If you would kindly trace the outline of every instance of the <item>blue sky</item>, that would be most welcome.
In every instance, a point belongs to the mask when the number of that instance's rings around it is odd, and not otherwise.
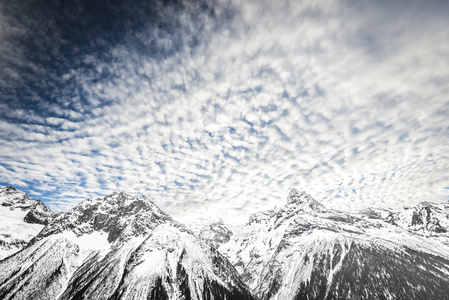
[[[303,189],[328,207],[353,211],[370,206],[394,208],[426,201],[441,201],[449,198],[449,1],[127,1],[123,5],[118,1],[30,1],[0,1],[0,184],[14,186],[43,201],[55,211],[66,211],[84,198],[102,196],[117,190],[148,195],[163,209],[194,229],[220,217],[227,223],[244,223],[253,212],[284,205],[287,192],[292,187]]]

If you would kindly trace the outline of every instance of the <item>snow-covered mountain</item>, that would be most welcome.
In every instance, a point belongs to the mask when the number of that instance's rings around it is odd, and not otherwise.
[[[0,260],[20,250],[50,222],[54,215],[41,201],[29,199],[27,194],[20,191],[10,186],[0,188]]]
[[[228,242],[233,234],[231,230],[224,224],[223,220],[219,219],[219,221],[215,222],[211,222],[202,228],[199,234],[199,237],[210,245],[217,249],[221,244]]]
[[[219,251],[229,258],[244,280],[260,299],[447,299],[449,292],[449,238],[447,231],[449,204],[438,204],[422,203],[415,208],[394,211],[382,210],[367,210],[359,214],[353,214],[327,209],[304,192],[292,189],[285,206],[268,211],[257,213],[251,216],[248,223],[226,243],[219,246]]]
[[[67,213],[59,215],[48,225],[21,251],[0,262],[0,299],[171,299],[254,299],[234,268],[219,252],[195,236],[191,231],[162,211],[149,199],[143,196],[134,196],[123,193],[115,193],[101,199],[86,200]]]
[[[162,211],[149,198],[121,193],[115,193],[100,199],[87,199],[70,211],[55,217],[40,201],[31,200],[24,194],[10,187],[0,189],[2,221],[1,233],[11,230],[11,236],[27,235],[20,246],[32,238],[24,249],[0,261],[0,299],[264,299],[446,299],[449,294],[449,203],[421,203],[415,207],[392,210],[370,208],[355,214],[328,209],[305,193],[292,188],[285,206],[252,215],[248,223],[233,234],[221,221],[211,223],[201,230],[199,239],[191,231]]]
[[[401,227],[410,231],[428,236],[447,236],[447,232],[449,227],[449,203],[438,203],[422,202],[414,207],[406,207],[399,209],[392,210],[370,209],[360,212],[373,218],[380,218],[387,222]]]

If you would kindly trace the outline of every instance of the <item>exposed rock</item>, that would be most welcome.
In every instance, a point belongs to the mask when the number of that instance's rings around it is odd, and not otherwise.
[[[214,222],[210,223],[201,229],[200,234],[199,232],[199,237],[213,247],[218,248],[222,244],[228,242],[233,234],[233,232],[225,226],[224,222],[220,219],[218,222]]]

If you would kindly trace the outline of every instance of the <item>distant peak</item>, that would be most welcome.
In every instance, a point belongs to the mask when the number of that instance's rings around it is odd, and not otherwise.
[[[130,194],[125,192],[126,191],[115,191],[110,194],[106,196],[106,198],[110,198],[121,197],[121,198],[126,197],[130,197],[134,196]]]
[[[302,191],[301,192],[297,189],[296,188],[292,188],[289,193],[289,196],[302,194],[306,192]]]
[[[307,209],[324,211],[325,207],[304,191],[303,190],[299,191],[297,189],[293,188],[289,191],[289,195],[287,199],[287,205],[294,204],[295,204],[295,207],[299,207],[302,209],[308,208]]]
[[[8,193],[16,193],[21,192],[15,188],[11,186],[4,186],[6,187],[2,187],[1,190],[2,191]]]
[[[106,211],[112,210],[116,211],[119,210],[123,210],[120,214],[131,213],[136,213],[137,211],[150,209],[151,210],[158,209],[154,203],[151,199],[143,195],[138,195],[127,193],[122,191],[120,192],[114,192],[106,196],[98,198],[94,198],[83,201],[78,205],[78,209],[84,210],[92,206],[99,210]]]
[[[213,247],[217,249],[220,245],[229,241],[233,233],[229,228],[228,229],[221,218],[218,221],[212,222],[202,228],[199,234],[200,238]]]
[[[307,195],[305,191],[299,191],[295,188],[292,188],[289,193],[287,200],[287,204],[288,204],[296,202],[303,202],[301,199],[305,196]]]
[[[0,188],[0,194],[3,200],[1,201],[6,201],[6,199],[9,199],[9,203],[10,202],[24,201],[28,199],[28,195],[25,193],[11,186],[5,186]]]

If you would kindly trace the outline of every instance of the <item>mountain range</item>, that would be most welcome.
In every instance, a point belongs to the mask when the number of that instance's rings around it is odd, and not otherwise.
[[[68,212],[57,216],[31,240],[25,248],[0,262],[0,299],[255,299],[228,260],[215,249],[198,238],[188,229],[161,210],[149,199],[144,196],[134,196],[123,193],[115,193],[103,198],[94,200],[88,199]]]
[[[292,188],[285,206],[264,212],[260,212],[251,216],[248,223],[226,243],[219,246],[219,251],[227,256],[247,284],[259,299],[446,299],[449,291],[449,238],[447,231],[449,212],[449,204],[439,204],[423,203],[414,208],[406,208],[395,211],[371,209],[355,214],[328,209],[305,193]]]
[[[415,207],[392,210],[371,208],[357,213],[351,213],[328,209],[305,192],[292,189],[284,206],[253,214],[247,223],[232,232],[221,220],[207,224],[197,235],[162,211],[148,197],[116,192],[103,198],[85,200],[68,212],[55,215],[38,200],[30,200],[27,195],[11,187],[0,188],[1,211],[0,236],[3,256],[0,261],[0,299],[282,299],[446,299],[449,294],[449,203],[435,203],[423,202]]]

